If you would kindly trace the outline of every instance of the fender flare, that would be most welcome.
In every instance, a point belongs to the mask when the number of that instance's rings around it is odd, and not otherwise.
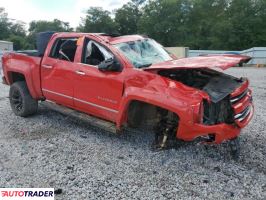
[[[31,95],[34,99],[36,99],[40,98],[40,96],[36,90],[33,83],[32,79],[29,77],[32,77],[31,71],[27,68],[26,71],[24,67],[24,70],[12,69],[11,68],[8,72],[7,70],[7,81],[10,86],[13,82],[12,77],[12,73],[17,73],[22,74],[25,78],[26,83],[29,91]]]
[[[117,129],[120,129],[122,125],[126,121],[128,108],[131,102],[134,101],[138,101],[156,106],[160,107],[175,113],[180,118],[182,117],[183,120],[192,120],[188,117],[188,113],[192,114],[192,110],[190,108],[188,111],[188,106],[186,102],[179,101],[167,95],[163,95],[160,93],[154,92],[149,90],[141,89],[133,87],[129,87],[131,88],[127,88],[121,101],[118,115],[116,121],[116,125]]]

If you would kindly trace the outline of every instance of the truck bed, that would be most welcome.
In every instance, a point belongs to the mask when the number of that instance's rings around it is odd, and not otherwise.
[[[23,54],[34,57],[41,57],[38,51],[39,50],[24,50],[22,51],[15,51],[18,52],[16,53]]]
[[[19,73],[24,74],[28,86],[31,93],[34,98],[39,99],[42,95],[41,89],[40,70],[40,66],[42,59],[43,58],[38,56],[32,51],[24,51],[23,53],[21,52],[12,52],[4,54],[3,59],[3,68],[5,77],[8,77],[7,80],[12,80],[14,73]],[[10,84],[9,81],[8,84]]]

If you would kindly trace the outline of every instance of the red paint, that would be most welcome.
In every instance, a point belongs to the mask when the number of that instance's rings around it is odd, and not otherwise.
[[[187,68],[215,68],[226,69],[251,58],[235,55],[226,55],[206,56],[191,58],[185,58],[152,65],[148,68],[144,69],[135,69],[129,61],[115,49],[112,45],[121,42],[143,39],[143,36],[132,36],[116,37],[102,36],[98,34],[72,33],[56,33],[50,40],[43,58],[33,57],[16,53],[5,54],[3,58],[3,67],[5,79],[7,84],[11,85],[13,81],[11,75],[12,72],[17,72],[24,75],[30,92],[33,97],[37,99],[46,99],[54,101],[58,103],[105,119],[114,122],[119,130],[127,118],[127,109],[131,101],[136,100],[149,103],[169,110],[176,113],[180,119],[179,126],[177,132],[177,138],[190,141],[198,137],[212,133],[216,134],[216,138],[215,143],[219,143],[225,140],[232,139],[236,137],[240,134],[240,130],[248,124],[252,117],[253,113],[253,109],[245,120],[241,122],[236,120],[235,125],[221,124],[209,126],[202,124],[198,115],[202,114],[201,107],[201,103],[203,99],[211,100],[206,93],[184,85],[178,82],[172,81],[149,71],[161,69]],[[98,70],[97,67],[81,64],[81,56],[83,48],[83,42],[85,37],[95,40],[110,49],[123,66],[122,72],[103,72]],[[55,40],[60,37],[79,37],[79,43],[73,63],[52,58],[48,56]],[[247,80],[243,85],[235,90],[231,95],[232,98],[240,94],[248,88],[249,84]],[[233,106],[235,113],[241,112],[244,107],[252,103],[248,103],[248,99],[242,99],[240,107]],[[84,76],[77,74],[76,71],[84,72]],[[44,65],[49,68],[40,67]]]
[[[219,68],[223,70],[236,66],[237,64],[250,59],[251,58],[246,56],[232,55],[225,55],[221,56],[215,55],[206,55],[208,56],[203,56],[187,58],[177,59],[179,60],[168,61],[163,63],[155,64],[145,70],[163,69],[167,69],[192,68]]]

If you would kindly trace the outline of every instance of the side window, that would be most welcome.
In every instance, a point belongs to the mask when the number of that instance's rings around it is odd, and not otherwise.
[[[82,63],[83,63],[96,66],[97,65],[98,65],[105,60],[107,60],[114,57],[111,52],[104,47],[99,44],[96,42],[91,40],[87,40],[85,43],[84,51],[83,54]]]
[[[54,44],[50,53],[49,57],[55,58],[57,59],[64,60],[72,62],[74,61],[76,51],[77,47],[77,42],[78,38],[59,38],[61,39],[57,39]]]

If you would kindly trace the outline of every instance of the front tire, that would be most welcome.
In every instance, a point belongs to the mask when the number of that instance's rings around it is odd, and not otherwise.
[[[38,108],[38,101],[32,98],[31,94],[30,94],[25,81],[18,81],[20,82],[16,82],[11,85],[9,93],[10,104],[13,111],[17,116],[26,117],[32,115],[36,113]]]

